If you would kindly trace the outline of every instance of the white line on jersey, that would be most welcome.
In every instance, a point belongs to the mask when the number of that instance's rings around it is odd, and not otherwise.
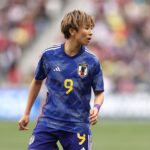
[[[46,49],[45,52],[50,50],[54,50],[60,48],[62,46],[60,45],[54,45],[56,46],[52,46]]]
[[[88,48],[85,47],[85,51],[90,54],[96,56],[95,53],[91,52]]]

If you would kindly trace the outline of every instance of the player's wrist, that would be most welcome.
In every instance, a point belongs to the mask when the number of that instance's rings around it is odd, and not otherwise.
[[[99,104],[94,104],[94,108],[97,108],[98,112],[100,109],[101,105]]]
[[[30,116],[30,112],[26,112],[25,111],[24,116]]]

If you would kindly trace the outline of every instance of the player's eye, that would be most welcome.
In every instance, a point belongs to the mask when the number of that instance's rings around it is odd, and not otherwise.
[[[84,27],[86,30],[92,30],[93,28],[94,27],[88,25]]]
[[[87,30],[91,28],[89,26],[85,26],[86,31]]]

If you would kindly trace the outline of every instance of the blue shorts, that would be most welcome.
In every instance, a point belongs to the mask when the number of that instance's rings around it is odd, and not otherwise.
[[[57,142],[59,141],[61,144],[64,150],[92,150],[92,148],[91,131],[84,131],[80,133],[76,133],[68,132],[60,130],[53,129],[48,127],[38,126],[34,129],[31,139],[30,137],[30,139],[29,143],[28,150],[58,150]]]

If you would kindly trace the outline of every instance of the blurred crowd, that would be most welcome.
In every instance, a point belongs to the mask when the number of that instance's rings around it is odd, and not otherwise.
[[[23,81],[22,80],[20,69],[19,71],[18,68],[18,63],[23,56],[25,50],[40,34],[43,30],[46,24],[50,23],[51,19],[57,15],[62,8],[66,0],[60,1],[62,0],[8,0],[1,0],[0,3],[0,86],[4,81],[4,84],[17,84]]]
[[[93,39],[90,46],[93,51],[101,60],[105,78],[105,83],[107,91],[116,92],[125,92],[146,91],[150,91],[150,2],[145,0],[91,0],[90,6],[95,18],[96,22],[94,30]]]
[[[93,16],[95,20],[95,26],[93,30],[93,38],[89,46],[92,51],[98,56],[102,65],[104,77],[105,85],[106,92],[111,92],[113,93],[118,92],[122,93],[123,92],[149,92],[150,90],[150,0],[90,0],[84,5],[87,9]]]
[[[88,0],[88,8],[95,19],[95,25],[93,33],[93,38],[89,46],[94,53],[98,56],[102,64],[103,71],[105,80],[105,86],[108,92],[125,92],[146,91],[150,91],[150,78],[149,80],[150,72],[150,4],[149,0]],[[0,2],[0,76],[5,77],[5,79],[11,83],[17,83],[21,81],[20,77],[21,77],[17,71],[17,63],[21,57],[24,49],[35,39],[44,27],[44,25],[54,17],[54,14],[58,15],[58,9],[59,11],[67,0],[36,0],[36,4],[34,0],[5,0]],[[0,80],[5,80],[3,79],[0,77]]]

